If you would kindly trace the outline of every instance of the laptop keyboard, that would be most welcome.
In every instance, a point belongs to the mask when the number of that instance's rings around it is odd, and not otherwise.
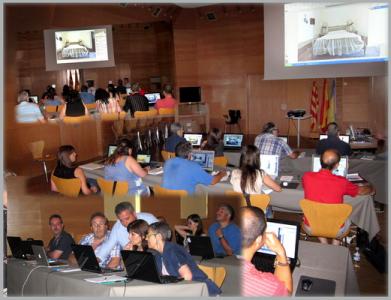
[[[105,268],[101,268],[103,274],[104,273],[112,273],[125,271],[122,269],[115,269]]]
[[[163,283],[175,283],[180,281],[184,279],[180,278],[179,278],[175,276],[169,275],[163,275],[159,276],[160,278],[160,282]]]

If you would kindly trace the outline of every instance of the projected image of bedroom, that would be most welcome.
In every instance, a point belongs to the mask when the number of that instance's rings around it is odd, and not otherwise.
[[[108,60],[107,33],[105,28],[100,29],[79,30],[65,31],[56,31],[55,34],[56,60],[58,64],[74,63],[85,62],[106,61]]]
[[[379,62],[388,60],[388,3],[370,3],[297,3],[285,4],[284,8],[285,30],[285,66],[318,65],[363,62]]]

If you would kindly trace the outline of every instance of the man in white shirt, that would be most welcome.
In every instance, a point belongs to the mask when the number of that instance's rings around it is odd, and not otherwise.
[[[18,104],[15,109],[16,115],[16,121],[19,123],[32,123],[39,122],[44,123],[46,122],[37,104],[29,102],[29,96],[27,92],[25,91],[21,91],[18,97]]]
[[[96,255],[99,261],[103,261],[103,259],[109,255],[111,251],[117,244],[123,249],[129,241],[129,234],[127,230],[127,226],[132,222],[137,219],[141,219],[145,221],[149,224],[151,224],[159,220],[153,215],[149,213],[135,213],[134,209],[131,203],[127,202],[122,202],[117,204],[115,208],[115,213],[118,219],[114,225],[111,231],[109,239],[103,242],[100,248],[96,251]]]

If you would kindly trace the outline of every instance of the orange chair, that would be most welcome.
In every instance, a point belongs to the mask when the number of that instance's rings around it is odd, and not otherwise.
[[[251,205],[260,208],[265,212],[269,204],[271,199],[269,195],[265,194],[252,194],[251,196],[250,194],[250,199]],[[245,198],[242,193],[237,192],[233,191],[226,191],[225,194],[227,195],[240,197],[241,201],[241,206],[247,206],[247,203]]]
[[[126,112],[122,111],[118,113],[100,113],[100,117],[102,121],[110,121],[123,120],[125,118],[126,114]]]
[[[134,117],[137,118],[146,118],[153,117],[157,115],[157,110],[155,109],[151,109],[148,111],[137,111],[134,113]]]
[[[64,123],[71,124],[77,124],[86,121],[91,120],[93,119],[89,116],[85,116],[73,117],[65,116],[63,119]]]
[[[123,196],[127,194],[128,190],[128,183],[124,181],[117,181],[117,182],[104,179],[104,178],[99,177],[97,180],[98,184],[104,195],[113,196]]]
[[[226,167],[228,163],[228,159],[226,157],[222,156],[217,156],[219,157],[214,157],[214,165],[219,166],[224,168]]]
[[[59,193],[70,197],[78,197],[81,187],[81,180],[78,178],[69,179],[65,179],[57,177],[52,174],[51,178],[53,181]]]
[[[96,103],[91,103],[87,104],[84,104],[87,109],[90,110],[96,110]]]
[[[187,191],[183,190],[172,190],[164,188],[158,185],[157,185],[153,187],[153,189],[155,196],[180,196],[178,197],[186,196],[188,195]]]
[[[175,115],[175,109],[173,108],[161,108],[158,110],[158,114],[161,115]]]
[[[175,157],[175,153],[173,152],[169,152],[165,150],[161,150],[161,154],[164,160],[165,161],[171,158]]]

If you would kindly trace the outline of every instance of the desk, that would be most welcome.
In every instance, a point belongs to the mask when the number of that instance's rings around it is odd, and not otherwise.
[[[93,273],[81,271],[71,273],[51,272],[52,270],[46,267],[38,267],[31,275],[24,289],[24,295],[33,296],[78,296],[101,297],[123,296],[125,291],[125,296],[130,297],[199,297],[208,296],[208,291],[205,283],[184,281],[173,284],[158,284],[137,280],[133,280],[127,283],[125,288],[124,283],[115,283],[106,285],[102,284],[95,284],[84,281],[84,278],[91,278],[100,276]],[[22,285],[28,274],[36,266],[28,264],[24,261],[16,259],[9,259],[7,266],[7,278],[8,296],[21,296]]]
[[[356,276],[352,262],[352,259],[348,248],[340,246],[326,245],[318,243],[305,241],[300,240],[299,245],[298,256],[301,263],[301,267],[296,267],[293,273],[293,297],[295,294],[299,280],[302,275],[307,276],[331,280],[336,281],[336,291],[335,296],[355,296],[359,295],[359,290]]]

